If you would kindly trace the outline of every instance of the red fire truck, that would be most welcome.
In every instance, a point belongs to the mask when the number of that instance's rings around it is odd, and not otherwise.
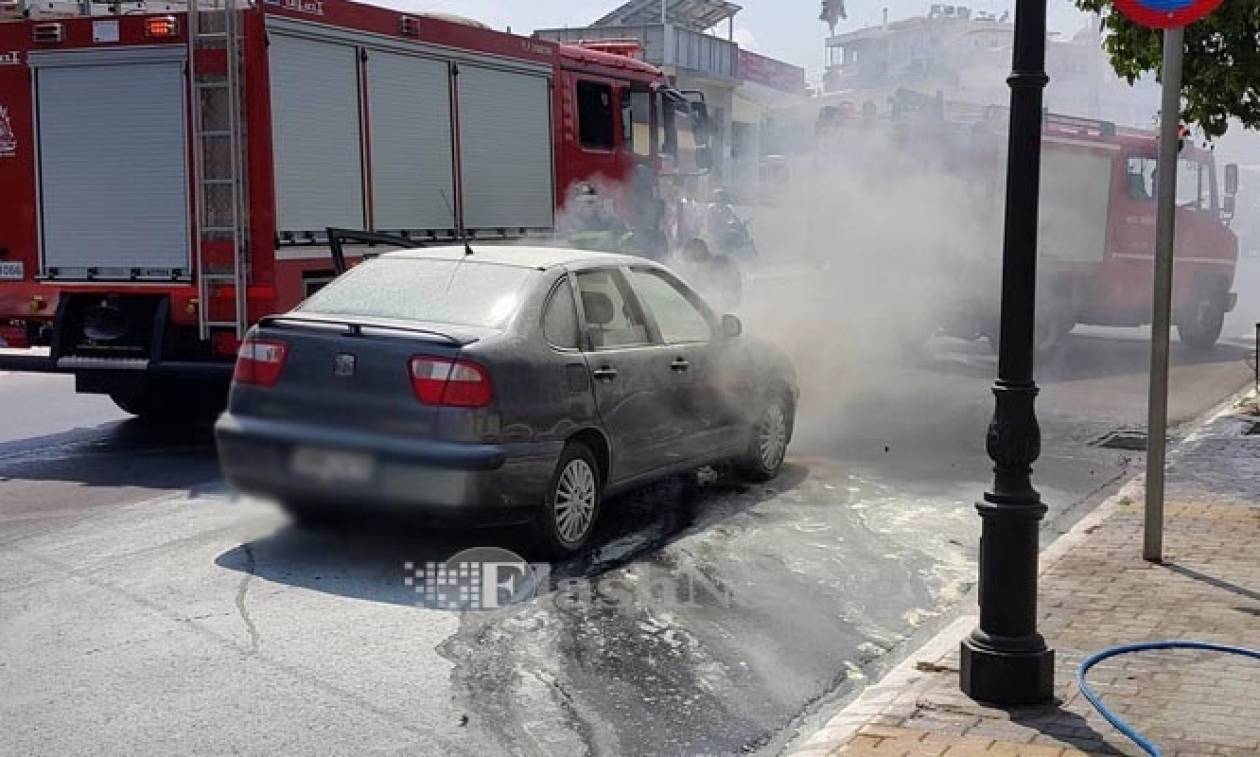
[[[1043,124],[1040,203],[1037,342],[1042,353],[1057,349],[1075,325],[1140,326],[1150,323],[1153,277],[1157,136],[1153,131],[1124,128],[1109,122],[1046,113]],[[819,136],[838,150],[864,128],[887,133],[894,150],[921,170],[955,178],[966,191],[951,199],[964,222],[982,230],[971,238],[980,250],[940,250],[932,276],[940,281],[971,282],[974,286],[942,286],[961,299],[941,303],[937,324],[949,335],[997,339],[999,281],[1008,111],[1000,107],[975,107],[902,90],[894,98],[894,119],[882,123],[870,117],[827,113],[819,120]],[[1230,228],[1238,185],[1238,166],[1230,164],[1220,177],[1212,153],[1187,142],[1179,157],[1174,265],[1173,316],[1181,340],[1193,349],[1211,349],[1221,333],[1224,317],[1236,304],[1232,290],[1238,253],[1238,240]]]
[[[660,177],[695,172],[704,161],[704,107],[671,87],[658,69],[626,56],[502,33],[460,17],[409,13],[341,0],[220,0],[202,5],[1,0],[0,10],[0,231],[0,340],[9,347],[48,346],[50,355],[0,355],[0,368],[74,373],[78,391],[109,394],[122,408],[141,415],[212,411],[222,400],[235,351],[246,329],[260,317],[292,307],[334,273],[328,227],[389,234],[421,243],[466,238],[482,243],[552,233],[565,201],[579,183],[597,187],[604,202],[632,228],[663,229]]]

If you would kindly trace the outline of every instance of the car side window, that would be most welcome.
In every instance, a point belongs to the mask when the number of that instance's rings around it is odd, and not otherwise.
[[[666,344],[675,344],[707,341],[712,338],[713,328],[708,318],[692,301],[677,284],[656,270],[646,269],[632,269],[631,274],[636,290],[640,295],[646,307],[654,316]]]
[[[543,332],[545,340],[554,347],[565,349],[577,349],[580,345],[578,329],[578,318],[571,288],[567,277],[561,277],[550,293],[543,315]]]
[[[621,278],[615,270],[606,269],[579,272],[576,276],[577,286],[588,330],[594,349],[607,349],[651,343],[645,320]]]

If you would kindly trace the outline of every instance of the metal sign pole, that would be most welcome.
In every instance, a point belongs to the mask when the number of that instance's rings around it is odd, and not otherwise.
[[[1164,493],[1172,281],[1175,231],[1175,198],[1180,119],[1180,96],[1182,73],[1184,26],[1164,30],[1161,121],[1157,178],[1157,204],[1153,312],[1148,413],[1148,445],[1146,465],[1145,517],[1143,559],[1152,562],[1163,562]]]

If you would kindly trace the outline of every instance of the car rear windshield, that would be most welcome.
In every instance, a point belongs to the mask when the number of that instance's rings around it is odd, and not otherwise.
[[[412,320],[500,329],[517,310],[529,287],[540,273],[536,269],[462,260],[444,260],[382,257],[362,263],[314,294],[299,307],[300,311],[314,314]]]

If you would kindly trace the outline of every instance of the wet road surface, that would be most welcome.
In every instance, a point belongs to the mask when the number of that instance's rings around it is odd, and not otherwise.
[[[608,503],[591,553],[553,566],[546,590],[527,603],[492,612],[454,613],[420,608],[402,565],[445,560],[464,547],[517,544],[513,531],[436,531],[393,523],[362,523],[329,531],[297,528],[266,503],[233,497],[219,479],[208,430],[156,431],[128,419],[102,398],[74,396],[67,378],[0,374],[0,692],[9,748],[60,752],[225,753],[706,754],[779,750],[817,701],[844,693],[901,650],[915,632],[956,608],[971,587],[978,522],[971,504],[987,485],[989,464],[982,448],[995,361],[984,344],[938,339],[908,357],[869,367],[808,342],[792,344],[802,368],[803,394],[796,439],[784,474],[770,483],[668,481]],[[1039,369],[1044,450],[1034,478],[1050,508],[1047,541],[1140,462],[1142,453],[1096,446],[1103,435],[1144,423],[1146,350],[1141,331],[1077,330],[1061,357]],[[1243,346],[1225,343],[1208,358],[1175,349],[1171,414],[1182,423],[1210,408],[1247,380]]]

